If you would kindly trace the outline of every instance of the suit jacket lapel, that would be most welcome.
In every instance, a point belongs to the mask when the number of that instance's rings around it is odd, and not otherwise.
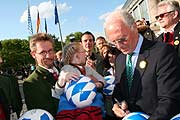
[[[122,77],[122,75],[125,69],[126,57],[124,54],[121,54],[117,57],[115,67],[116,71],[117,71],[115,75],[116,81],[116,83],[119,83]]]
[[[138,58],[135,69],[134,74],[134,78],[132,83],[132,87],[130,93],[130,98],[133,98],[131,99],[135,98],[135,97],[137,94],[138,88],[140,88],[141,83],[141,79],[148,64],[147,59],[148,55],[149,57],[149,52],[150,51],[146,50],[148,46],[152,44],[148,43],[150,42],[144,39],[142,46],[140,50]]]
[[[53,77],[53,74],[51,73],[47,70],[39,66],[38,65],[36,69],[37,71],[37,72],[41,73],[38,75],[42,75],[38,77],[42,77],[40,79],[46,80],[47,82],[54,86],[55,82],[56,82]]]
[[[175,48],[179,53],[180,51],[178,51],[178,49],[180,41],[180,31],[179,33],[180,29],[180,22],[177,22],[179,23],[175,26],[174,31],[174,46]]]

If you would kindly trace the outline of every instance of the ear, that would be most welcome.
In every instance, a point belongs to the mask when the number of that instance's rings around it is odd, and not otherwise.
[[[35,53],[35,51],[31,51],[33,52],[30,52],[31,56],[35,59],[36,58]]]
[[[178,17],[179,14],[177,10],[174,11],[174,16],[173,17],[174,19]]]
[[[77,55],[75,52],[74,57],[75,58],[79,59],[81,57],[80,54],[77,53]]]
[[[132,26],[133,26],[134,29],[137,29],[137,24],[134,22]]]

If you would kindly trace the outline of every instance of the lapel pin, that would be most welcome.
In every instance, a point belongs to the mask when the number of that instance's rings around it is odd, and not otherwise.
[[[142,69],[144,69],[146,67],[147,63],[145,60],[141,60],[143,61],[140,61],[139,67]]]
[[[177,45],[175,46],[179,45],[179,41],[177,40],[175,40],[174,43],[174,45]]]
[[[44,81],[46,79],[48,78],[45,76],[43,76]]]

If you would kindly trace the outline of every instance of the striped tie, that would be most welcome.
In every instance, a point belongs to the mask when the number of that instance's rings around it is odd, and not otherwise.
[[[128,88],[130,92],[130,90],[132,85],[133,75],[133,71],[132,60],[131,60],[133,53],[129,54],[127,56],[126,68],[126,72],[128,83]]]

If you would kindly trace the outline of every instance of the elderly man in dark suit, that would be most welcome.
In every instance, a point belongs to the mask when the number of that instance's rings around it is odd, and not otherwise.
[[[158,40],[162,41],[169,44],[173,45],[176,50],[178,54],[179,60],[180,58],[180,21],[179,23],[180,17],[180,10],[179,3],[177,1],[173,0],[168,0],[170,1],[160,1],[162,2],[158,3],[157,10],[157,16],[155,17],[157,21],[158,21],[160,26],[164,29],[164,31],[158,38]]]
[[[180,112],[180,73],[180,65],[177,54],[172,46],[161,42],[153,41],[149,41],[141,36],[138,32],[137,27],[133,18],[127,11],[123,10],[118,10],[113,12],[107,17],[104,25],[106,34],[108,41],[115,45],[122,53],[117,57],[115,65],[115,76],[117,83],[114,90],[113,96],[115,100],[121,102],[121,106],[114,102],[113,110],[117,117],[122,118],[131,112],[138,111],[144,112],[150,116],[148,120],[168,120],[172,117]]]

